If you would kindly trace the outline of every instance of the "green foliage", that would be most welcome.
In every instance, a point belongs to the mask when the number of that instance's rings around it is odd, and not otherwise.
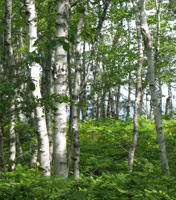
[[[18,165],[16,171],[11,173],[6,173],[5,177],[1,179],[0,180],[1,189],[0,192],[0,199],[3,200],[51,200],[62,199],[62,197],[65,193],[69,191],[68,189],[72,183],[73,182],[72,180],[68,181],[64,181],[61,177],[59,178],[49,178],[41,177],[41,173],[35,170],[27,170],[23,167],[20,165]]]
[[[166,142],[171,174],[169,175],[161,173],[158,149],[157,136],[154,123],[139,116],[139,137],[137,149],[135,155],[134,172],[130,174],[127,173],[127,162],[129,145],[132,137],[133,127],[132,120],[130,119],[126,122],[110,118],[98,120],[88,120],[80,123],[81,141],[81,178],[76,183],[71,177],[64,181],[62,177],[56,178],[45,178],[37,169],[33,170],[29,170],[26,166],[17,165],[16,172],[9,172],[2,176],[0,180],[0,199],[3,200],[61,200],[118,200],[172,200],[176,199],[175,188],[176,181],[175,164],[176,127],[176,121],[164,121],[163,125],[166,138]],[[16,131],[25,134],[24,130],[32,131],[26,124],[18,123],[17,122]]]

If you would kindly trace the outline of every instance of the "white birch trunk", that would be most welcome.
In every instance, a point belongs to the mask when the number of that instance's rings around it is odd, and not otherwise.
[[[80,57],[81,51],[81,34],[84,21],[84,8],[80,8],[82,9],[77,27],[76,43],[75,50],[75,59],[76,73],[74,90],[73,95],[74,102],[73,109],[73,127],[74,145],[74,154],[75,152],[74,159],[74,174],[75,180],[79,180],[78,179],[80,175],[80,151],[79,130],[78,119],[79,121],[78,109],[77,105],[79,102],[79,98],[81,82],[81,55]]]
[[[9,160],[8,171],[13,171],[15,170],[15,166],[16,152],[16,136],[14,128],[15,126],[15,116],[16,115],[12,114],[11,119],[11,124],[9,132]],[[11,109],[14,109],[14,106],[12,106]]]
[[[163,172],[168,172],[169,174],[169,169],[166,152],[165,142],[163,130],[162,125],[161,115],[159,101],[158,103],[158,98],[157,94],[155,78],[155,71],[154,64],[152,40],[149,30],[148,26],[146,13],[145,6],[146,0],[140,0],[139,3],[140,16],[141,26],[141,30],[143,37],[145,48],[147,56],[148,66],[148,76],[151,94],[152,103],[154,108],[154,115],[156,128],[158,137],[159,149],[161,163],[161,167]]]
[[[46,123],[45,114],[42,107],[38,105],[35,110],[35,114],[37,126],[37,129],[40,139],[39,155],[40,167],[43,171],[44,169],[44,176],[50,176],[50,170],[49,151],[49,141],[47,131]],[[26,0],[25,3],[28,14],[29,34],[29,51],[30,53],[37,50],[34,44],[37,39],[37,18],[35,4],[35,0]],[[35,99],[39,98],[41,98],[40,81],[40,65],[34,62],[33,62],[31,66],[30,67],[30,72],[31,78],[33,82],[35,85],[35,89],[32,93]]]
[[[127,101],[126,114],[127,112],[126,116],[126,120],[129,119],[130,115],[130,111],[131,97],[131,72],[129,72],[128,83],[128,97]]]
[[[65,179],[68,175],[67,168],[67,157],[66,136],[67,114],[67,103],[63,102],[63,103],[56,102],[56,106],[57,110],[54,114],[54,148],[53,152],[54,154],[54,175],[56,176],[63,175]],[[67,91],[67,69],[68,71],[67,53],[64,49],[62,45],[57,45],[56,47],[55,58],[55,71],[54,78],[55,76],[54,87],[54,91],[56,95],[58,95],[65,96]],[[69,4],[69,0],[61,1],[57,0],[56,3],[56,35],[55,35],[57,40],[61,37],[65,38],[65,42],[68,35],[68,21],[69,9],[70,5]]]
[[[133,169],[134,157],[136,149],[138,137],[138,120],[139,110],[142,92],[142,69],[144,56],[143,55],[143,49],[142,38],[140,20],[140,13],[137,6],[136,1],[137,0],[133,0],[133,6],[135,10],[136,24],[137,33],[138,45],[138,53],[139,57],[138,59],[137,78],[136,89],[135,104],[134,108],[133,127],[133,137],[132,142],[130,146],[128,157],[128,172],[131,173]]]
[[[5,21],[4,40],[4,50],[5,48],[4,55],[4,78],[8,76],[10,80],[14,81],[14,79],[13,75],[15,71],[15,65],[13,51],[11,40],[11,36],[12,18],[12,0],[6,0],[5,3]],[[16,149],[15,130],[14,132],[15,120],[15,116],[13,112],[12,112],[10,121],[9,138],[9,163],[8,170],[10,171],[14,171],[15,167]],[[11,103],[12,105],[10,109],[13,110],[14,108],[14,104],[13,106],[14,100],[12,100]]]

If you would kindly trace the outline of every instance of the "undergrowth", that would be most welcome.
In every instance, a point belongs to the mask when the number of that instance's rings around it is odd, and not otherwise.
[[[48,178],[42,177],[40,172],[36,169],[34,170],[30,170],[25,166],[18,164],[15,172],[8,172],[1,175],[0,182],[0,200],[176,200],[175,186],[176,184],[176,175],[175,171],[176,161],[175,157],[176,151],[176,121],[164,121],[163,125],[165,134],[168,158],[170,169],[170,175],[161,172],[157,139],[157,136],[154,123],[140,117],[139,124],[139,137],[138,144],[135,155],[134,167],[134,171],[131,175],[127,173],[128,150],[132,138],[133,124],[131,119],[125,122],[109,118],[110,119],[90,120],[80,123],[81,157],[81,176],[79,181],[75,182],[71,176],[66,181],[61,178]]]

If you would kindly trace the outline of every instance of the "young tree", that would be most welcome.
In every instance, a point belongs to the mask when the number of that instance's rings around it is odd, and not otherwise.
[[[138,60],[137,77],[136,89],[135,104],[134,108],[133,125],[133,137],[129,152],[128,159],[128,171],[131,172],[133,171],[134,156],[137,144],[138,136],[138,120],[139,110],[142,92],[142,69],[144,56],[143,55],[143,49],[142,38],[140,20],[140,13],[137,4],[136,0],[133,0],[133,6],[135,10],[136,24],[137,33],[138,49],[138,56],[139,56]]]
[[[160,155],[161,165],[163,172],[168,172],[169,174],[169,169],[166,152],[165,142],[162,124],[160,108],[158,100],[157,89],[156,91],[155,74],[155,68],[154,64],[153,51],[152,38],[150,34],[147,21],[147,17],[145,8],[146,0],[140,0],[139,3],[140,16],[141,28],[141,32],[143,37],[144,43],[145,48],[147,57],[148,65],[148,76],[151,94],[151,98],[154,110],[154,114],[155,122],[158,138],[159,147]]]
[[[78,113],[79,115],[78,108],[79,98],[81,82],[81,35],[82,29],[84,22],[84,8],[82,4],[81,11],[79,18],[79,21],[77,26],[77,30],[75,50],[75,68],[76,66],[75,73],[75,82],[73,96],[74,103],[73,108],[73,123],[72,127],[74,140],[74,174],[75,180],[79,180],[78,179],[80,175],[80,152],[79,129],[78,122],[79,118]]]

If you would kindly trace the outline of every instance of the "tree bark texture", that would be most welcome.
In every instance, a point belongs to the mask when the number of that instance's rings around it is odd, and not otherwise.
[[[49,140],[47,130],[45,114],[43,108],[43,107],[38,104],[35,110],[35,116],[37,125],[37,129],[39,136],[40,139],[39,144],[39,155],[40,167],[44,172],[44,176],[50,176],[50,167]],[[36,48],[35,43],[37,39],[37,17],[35,5],[35,0],[26,0],[25,3],[26,8],[28,13],[28,17],[29,35],[29,53],[36,51]],[[35,90],[31,92],[33,93],[32,94],[35,99],[39,99],[41,98],[40,79],[40,66],[38,63],[34,62],[29,66],[30,70],[30,75],[33,82],[35,86]]]
[[[158,80],[159,94],[160,108],[162,114],[162,85],[160,76],[161,70],[159,65],[160,63],[159,64],[160,58],[160,43],[161,27],[161,0],[155,0],[155,3],[157,15],[157,28],[156,43],[157,46],[156,47],[155,59],[156,71],[158,74]]]
[[[136,0],[133,0],[133,6],[135,10],[136,26],[137,32],[138,50],[138,59],[137,78],[136,89],[135,104],[134,108],[133,125],[133,135],[132,142],[130,146],[128,157],[128,171],[130,174],[133,170],[134,157],[136,149],[138,137],[138,121],[139,109],[141,100],[142,92],[142,70],[144,57],[143,54],[143,49],[142,38],[140,20],[140,14],[139,10],[137,6]]]
[[[4,67],[3,65],[4,71],[4,81],[5,79],[5,78],[9,78],[13,83],[14,79],[15,65],[13,51],[11,40],[12,40],[11,34],[12,24],[12,0],[6,0],[5,3],[5,20],[4,39],[4,56],[3,54],[4,63],[3,61]],[[15,130],[14,131],[15,121],[15,115],[12,111],[10,122],[9,137],[9,161],[8,170],[10,171],[14,171],[15,167],[16,149]],[[11,103],[12,104],[10,110],[14,110],[14,99],[13,100],[12,98]]]
[[[5,171],[5,167],[4,156],[3,141],[3,132],[1,127],[0,130],[0,173],[4,173]]]
[[[160,110],[160,106],[158,101],[158,97],[156,88],[155,75],[155,68],[154,64],[152,39],[150,34],[148,26],[146,13],[145,6],[146,0],[140,0],[139,3],[140,16],[141,26],[141,32],[143,36],[144,44],[146,52],[148,64],[148,76],[150,88],[152,102],[154,109],[154,115],[156,128],[157,132],[159,147],[160,158],[162,171],[165,172],[169,173],[169,169],[166,152],[165,141],[162,124],[161,114]]]
[[[66,137],[67,115],[67,103],[63,102],[62,103],[58,102],[56,102],[56,107],[57,109],[54,114],[54,151],[53,149],[54,157],[54,175],[57,176],[62,175],[65,179],[68,175],[67,168],[67,154]],[[64,50],[63,45],[57,45],[56,48],[55,56],[54,83],[54,92],[56,95],[65,96],[67,91],[67,78],[68,70],[67,53],[65,49]],[[56,3],[56,30],[55,35],[56,39],[58,39],[63,38],[65,42],[67,42],[68,32],[69,11],[70,5],[68,0],[63,1],[57,0]]]
[[[79,20],[77,27],[76,43],[75,50],[75,68],[76,66],[75,82],[73,96],[74,103],[73,108],[73,125],[72,127],[74,139],[74,174],[75,180],[79,180],[78,179],[80,175],[80,151],[79,130],[78,119],[79,121],[78,108],[79,98],[81,82],[81,42],[81,34],[84,21],[84,7],[82,7],[82,10],[80,15]]]

